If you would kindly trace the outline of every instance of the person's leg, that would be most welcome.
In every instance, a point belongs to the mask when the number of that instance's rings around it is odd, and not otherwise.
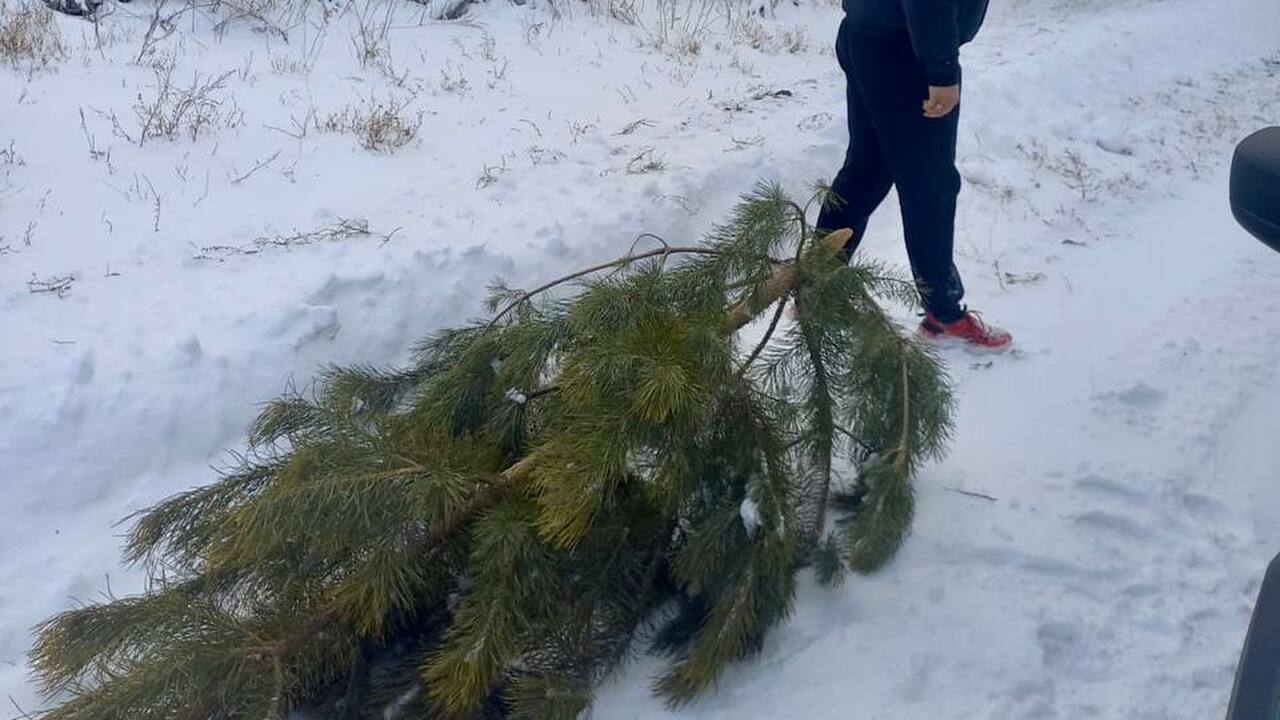
[[[864,235],[869,217],[885,198],[891,185],[889,169],[882,152],[882,148],[866,110],[864,102],[850,73],[849,57],[853,40],[848,20],[841,23],[836,48],[839,63],[846,74],[846,91],[849,143],[843,165],[832,184],[832,195],[823,204],[817,222],[818,229],[825,232],[849,227],[854,233],[845,250],[846,258],[851,257]]]
[[[965,291],[958,271],[954,263],[954,230],[957,199],[962,183],[955,167],[955,155],[959,106],[948,117],[937,119],[922,118],[922,124],[929,124],[916,138],[911,146],[921,159],[907,163],[910,168],[897,183],[907,248],[925,308],[939,321],[946,323],[959,319],[963,313],[961,304]]]
[[[922,101],[928,97],[928,86],[906,33],[858,32],[850,48],[851,77],[865,103],[866,114],[874,128],[899,197],[908,254],[925,309],[944,324],[961,318],[964,289],[953,261],[955,211],[961,181],[955,163],[959,108],[944,118],[932,119],[923,116]]]

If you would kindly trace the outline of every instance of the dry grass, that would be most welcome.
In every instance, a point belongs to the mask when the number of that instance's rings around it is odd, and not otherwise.
[[[155,76],[154,94],[149,96],[139,94],[133,108],[137,116],[139,127],[136,140],[140,146],[150,139],[175,140],[185,135],[193,141],[214,131],[220,127],[236,127],[243,124],[243,112],[225,98],[226,81],[236,73],[231,70],[216,77],[194,73],[189,85],[180,85],[174,78],[176,63],[170,58],[152,65]]]
[[[362,218],[340,218],[334,224],[309,231],[295,231],[291,233],[260,237],[247,244],[237,245],[218,245],[199,247],[195,255],[195,259],[221,262],[233,256],[250,256],[274,250],[286,250],[309,245],[337,243],[354,239],[375,238],[385,245],[399,232],[399,228],[387,233],[375,232],[370,229],[369,220]]]
[[[603,0],[592,0],[591,4],[597,14],[604,14],[627,25],[634,25],[643,43],[681,60],[691,60],[701,53],[704,42],[713,34],[714,28],[731,25],[731,3],[720,0],[608,0],[607,7],[602,4]]]
[[[455,66],[450,62],[446,62],[445,66],[441,69],[440,74],[441,78],[439,84],[441,92],[453,94],[465,95],[470,90],[470,86],[469,82],[462,72],[461,68]]]
[[[270,56],[269,65],[274,73],[280,75],[294,75],[305,76],[310,74],[313,68],[310,62],[304,59],[282,55],[273,55]]]
[[[381,152],[391,152],[406,145],[415,138],[422,123],[422,113],[410,113],[407,108],[414,98],[410,97],[406,99],[392,99],[384,103],[370,98],[363,107],[348,106],[339,112],[315,121],[316,128],[322,132],[354,134],[364,149]]]
[[[731,30],[732,36],[737,43],[755,50],[766,50],[773,42],[773,38],[762,22],[752,15],[747,15],[740,18],[733,26]]]
[[[16,141],[10,141],[7,147],[0,147],[0,167],[25,165],[23,158],[16,152]]]
[[[645,147],[640,152],[629,159],[626,166],[626,173],[631,174],[644,174],[660,172],[666,169],[667,165],[666,160],[653,147]]]
[[[785,52],[791,54],[797,54],[805,52],[809,46],[808,37],[806,29],[802,26],[797,25],[783,30],[777,39],[777,44],[779,52]]]
[[[68,51],[56,21],[54,12],[42,4],[23,2],[15,6],[0,3],[0,60],[17,67],[45,68],[66,59]]]

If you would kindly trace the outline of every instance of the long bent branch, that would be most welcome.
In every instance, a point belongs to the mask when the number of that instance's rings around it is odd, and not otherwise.
[[[508,314],[535,296],[560,285],[591,274],[653,257],[686,254],[718,255],[720,252],[711,248],[688,246],[663,246],[665,247],[637,254],[629,254],[611,261],[598,264],[548,282],[532,290],[523,293],[516,299],[507,304],[490,322],[486,329],[491,329]]]

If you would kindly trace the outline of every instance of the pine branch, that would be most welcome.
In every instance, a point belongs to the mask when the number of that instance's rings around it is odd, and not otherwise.
[[[819,396],[820,404],[816,409],[819,416],[815,421],[814,434],[818,441],[818,446],[813,449],[822,456],[817,459],[821,476],[820,481],[821,486],[816,509],[816,523],[814,537],[819,539],[824,531],[832,477],[832,456],[835,445],[834,441],[835,423],[830,392],[830,382],[825,363],[818,340],[810,330],[802,326],[802,332],[812,365],[814,375],[812,391]]]
[[[791,200],[786,201],[795,212],[799,229],[799,238],[796,249],[795,260],[798,263],[804,252],[807,244],[808,226],[806,220],[807,210]],[[853,235],[850,230],[850,237]],[[844,249],[842,244],[840,249]]]
[[[771,279],[756,293],[768,301],[764,307],[779,301],[794,290],[799,276],[797,264],[788,264],[776,270]],[[752,303],[744,302],[729,311],[724,324],[727,331],[735,332],[753,320],[756,313],[751,313]],[[502,473],[502,477],[508,482],[526,479],[536,462],[533,456],[528,456]],[[840,250],[852,235],[852,230],[845,229],[830,233],[822,241],[825,250],[833,255]],[[561,282],[623,262],[631,262],[630,258],[620,260],[562,278],[524,295],[531,296]],[[553,384],[540,389],[527,397],[541,396],[558,390],[558,386]],[[662,254],[669,249],[665,248],[636,256],[630,256],[634,259]],[[689,251],[702,252],[702,248],[669,248],[673,251]],[[513,307],[514,303],[490,322],[495,322]],[[780,317],[781,312],[775,314],[774,323],[775,327]],[[711,254],[719,254],[714,251],[707,251]]]
[[[504,490],[528,481],[535,463],[535,457],[531,455],[514,464],[498,476],[499,482],[494,482],[480,492],[466,505],[450,514],[443,523],[429,533],[420,545],[428,551],[437,547],[482,511],[492,506]],[[281,659],[288,657],[331,626],[344,618],[337,604],[332,603],[325,606],[306,624],[296,632],[274,642],[244,649],[245,655],[252,657],[271,657]]]

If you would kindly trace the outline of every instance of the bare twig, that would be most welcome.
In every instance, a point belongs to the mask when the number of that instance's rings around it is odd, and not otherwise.
[[[102,151],[98,150],[96,146],[96,138],[87,130],[87,123],[83,108],[80,108],[79,111],[81,128],[87,142],[90,158],[94,160],[98,160],[107,154]]]
[[[102,60],[105,61],[107,60],[103,46],[102,38],[100,30],[100,13],[96,11],[89,14],[89,17],[92,23],[94,32],[96,46]]]
[[[268,158],[254,165],[250,170],[234,179],[231,182],[232,185],[237,185],[247,179],[259,170],[274,162],[282,152],[278,150]]]
[[[204,186],[202,193],[193,203],[193,207],[198,207],[208,197],[210,186],[210,171],[206,170]]]
[[[196,10],[198,5],[192,2],[167,15],[163,14],[169,0],[159,0],[154,9],[149,26],[138,54],[134,60],[134,64],[142,64],[145,59],[154,52],[156,44],[160,41],[170,36],[175,30],[174,21],[183,14]]]
[[[784,296],[778,303],[770,324],[765,334],[748,357],[742,364],[739,369],[738,374],[740,376],[744,375],[759,356],[768,345],[771,340],[788,304],[788,297]]]
[[[484,165],[480,176],[477,180],[476,185],[477,189],[483,189],[497,182],[499,178],[507,170],[506,159],[504,156],[499,165]]]
[[[143,177],[147,184],[153,199],[152,205],[153,209],[153,231],[158,233],[160,229],[160,221],[162,205],[162,201],[161,197],[148,177],[144,174]]]
[[[101,117],[111,122],[113,134],[119,138],[130,144],[136,143],[131,134],[124,129],[119,119],[114,110],[108,113],[90,106],[91,110]],[[109,161],[109,152],[108,154],[108,163]]]
[[[263,128],[276,131],[298,140],[304,139],[307,135],[310,128],[315,120],[315,109],[311,108],[300,123],[296,118],[291,116],[290,120],[294,127],[294,130],[290,130],[271,125],[264,125]]]
[[[642,127],[653,127],[654,123],[646,118],[641,118],[628,124],[621,130],[613,134],[616,136],[623,136],[632,134],[638,129]]]
[[[25,162],[16,150],[16,142],[11,140],[7,148],[0,147],[0,165],[25,165]]]
[[[965,490],[948,486],[941,486],[944,490],[966,496],[993,502],[997,502],[999,498],[983,493]]]
[[[301,246],[336,242],[358,237],[372,237],[376,234],[370,230],[368,221],[363,219],[340,219],[336,224],[311,231],[296,231],[289,235],[280,235],[261,237],[243,245],[216,245],[197,248],[196,259],[209,260],[220,260],[226,257],[236,255],[255,255],[271,249],[285,249]],[[397,228],[389,233],[377,233],[383,245],[389,242],[402,228]]]
[[[644,174],[663,171],[667,166],[665,159],[652,147],[646,147],[628,161],[626,167],[626,173],[631,174]]]
[[[60,298],[64,297],[70,292],[75,279],[75,275],[54,276],[44,279],[40,279],[33,273],[27,284],[31,293],[47,293],[54,294]]]
[[[527,124],[533,128],[536,134],[540,138],[544,137],[543,136],[542,132],[537,124],[530,120],[524,118],[520,118],[519,122]]]

